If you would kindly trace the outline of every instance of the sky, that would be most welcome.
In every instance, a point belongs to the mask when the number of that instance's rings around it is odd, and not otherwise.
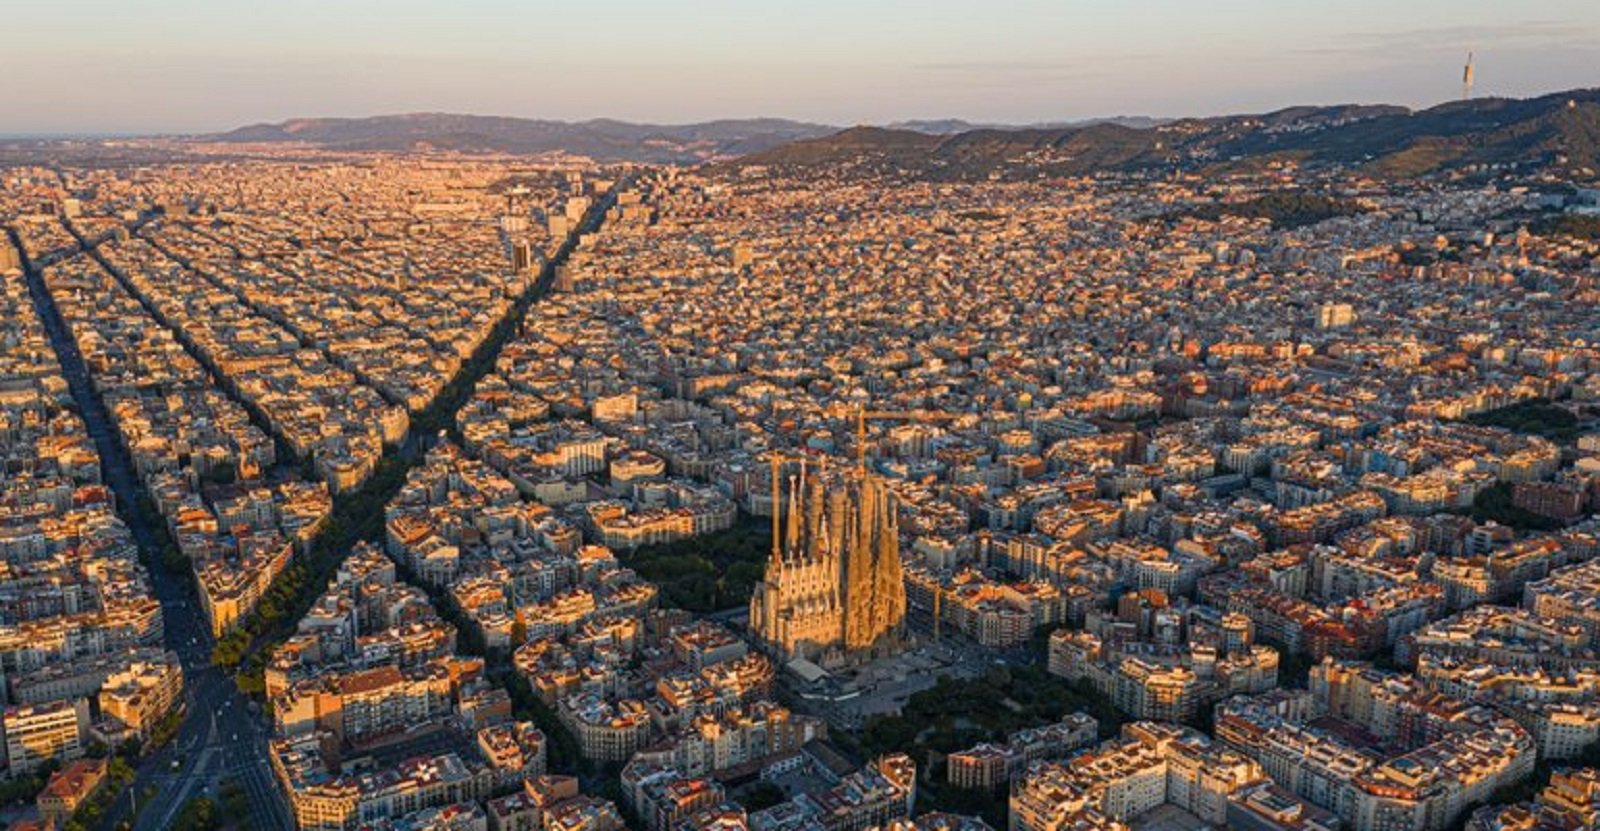
[[[1600,0],[687,0],[6,0],[0,19],[0,134],[205,132],[296,117],[456,112],[575,120],[598,117],[673,123],[732,117],[777,116],[840,125],[951,117],[983,122],[1032,123],[1118,115],[1183,116],[1264,111],[1296,104],[1383,103],[1424,106],[1459,97],[1462,65],[1469,49],[1477,54],[1475,94],[1521,96],[1600,84]]]

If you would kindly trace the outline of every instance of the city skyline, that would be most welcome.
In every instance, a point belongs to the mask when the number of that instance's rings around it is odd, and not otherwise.
[[[1117,116],[1179,117],[1265,111],[1301,104],[1376,103],[1423,107],[1456,97],[1467,51],[1477,53],[1477,95],[1514,96],[1592,85],[1600,50],[1600,8],[1562,0],[1522,13],[1484,2],[1282,8],[1255,0],[1201,8],[1163,0],[1110,9],[1011,0],[978,13],[962,2],[862,7],[833,2],[759,11],[713,0],[668,9],[628,2],[604,17],[573,7],[480,2],[451,9],[448,19],[419,4],[274,4],[271,9],[176,0],[136,8],[77,1],[30,9],[0,61],[6,76],[30,78],[0,121],[0,135],[199,133],[291,118],[449,112],[575,120],[603,117],[660,124],[767,115],[843,126],[937,117],[1021,124]]]
[[[7,20],[0,132],[0,829],[23,831],[1570,831],[1600,829],[1600,67],[1600,0],[1549,0],[1505,11],[1485,0],[1378,2],[964,0],[612,3],[243,0],[36,1]]]

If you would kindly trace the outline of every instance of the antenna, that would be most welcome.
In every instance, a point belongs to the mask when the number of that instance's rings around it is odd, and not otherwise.
[[[1474,53],[1469,51],[1463,72],[1462,85],[1462,101],[1470,100],[1474,79]]]

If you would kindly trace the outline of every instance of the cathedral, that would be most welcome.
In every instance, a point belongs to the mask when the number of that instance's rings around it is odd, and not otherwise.
[[[858,663],[897,650],[902,642],[906,605],[894,498],[881,478],[858,471],[838,471],[806,479],[803,468],[799,477],[790,479],[786,529],[775,543],[764,579],[751,598],[750,627],[764,647],[785,659],[803,658],[827,667]]]

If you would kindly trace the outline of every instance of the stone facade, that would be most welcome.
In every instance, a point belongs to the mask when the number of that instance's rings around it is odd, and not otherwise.
[[[765,647],[786,659],[798,657],[825,664],[850,663],[895,649],[902,638],[907,601],[900,558],[896,500],[880,477],[856,471],[828,473],[807,478],[803,470],[790,479],[787,528],[751,601],[751,626]]]

